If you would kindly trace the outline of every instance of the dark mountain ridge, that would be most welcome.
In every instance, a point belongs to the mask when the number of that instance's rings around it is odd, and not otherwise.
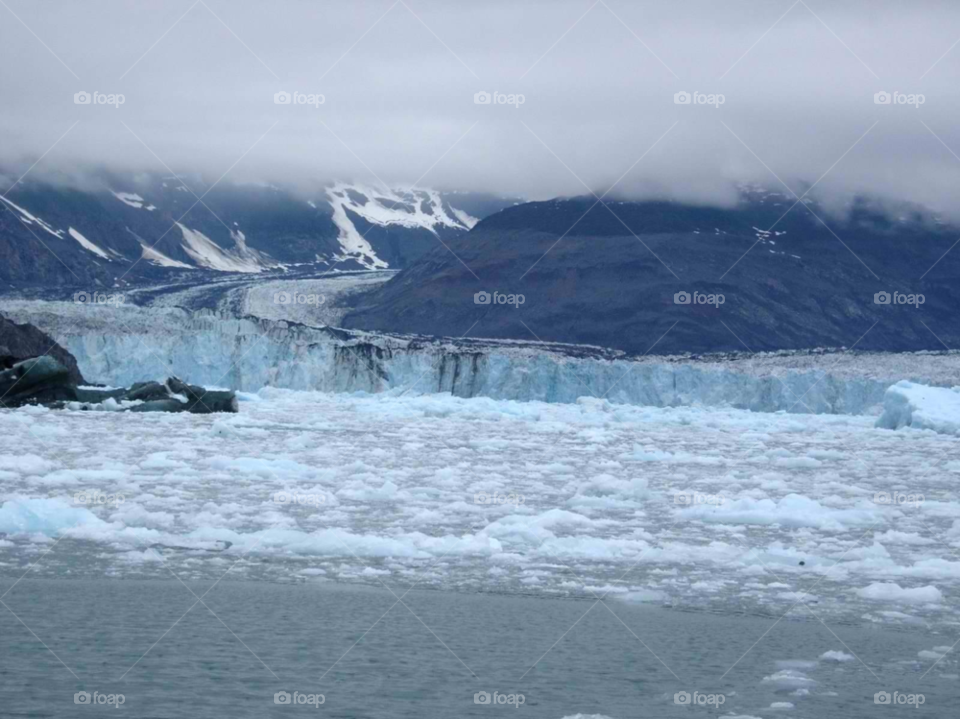
[[[312,198],[292,189],[266,184],[209,183],[202,178],[101,172],[78,183],[25,180],[0,197],[0,288],[73,287],[84,290],[119,287],[202,273],[256,273],[302,266],[343,271],[405,267],[441,240],[445,242],[467,233],[477,218],[508,205],[510,201],[467,193],[444,193],[424,189],[380,190],[344,183],[320,187]]]
[[[468,235],[431,251],[384,285],[353,298],[354,309],[344,318],[344,326],[367,330],[510,339],[526,339],[606,346],[634,354],[657,354],[793,350],[820,347],[856,347],[863,350],[896,351],[960,348],[960,328],[955,321],[960,309],[960,255],[946,254],[960,235],[959,229],[913,207],[892,217],[864,198],[852,202],[844,219],[837,219],[811,199],[787,212],[794,201],[783,194],[750,189],[735,208],[716,208],[665,202],[598,202],[592,197],[531,203],[507,208],[481,221]],[[474,294],[523,295],[523,304],[478,304]],[[690,303],[677,303],[677,293],[689,293]]]

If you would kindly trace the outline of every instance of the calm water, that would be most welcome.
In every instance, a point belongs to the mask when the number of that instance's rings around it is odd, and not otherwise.
[[[425,591],[391,587],[404,603],[386,590],[328,584],[287,585],[221,581],[198,603],[187,587],[201,597],[211,584],[168,581],[23,579],[3,598],[0,607],[0,714],[4,717],[282,717],[297,716],[450,718],[501,715],[558,719],[579,713],[615,717],[708,717],[728,715],[815,717],[957,716],[960,694],[956,662],[950,657],[921,679],[932,663],[918,658],[918,652],[953,643],[958,638],[919,629],[911,631],[784,619],[765,635],[778,617],[692,613],[646,605]],[[827,650],[843,650],[864,660],[805,667],[785,686],[763,679],[778,672],[777,660],[814,660]],[[876,706],[873,695],[881,691],[925,695],[922,707]],[[725,695],[723,705],[692,708],[674,703],[675,692]],[[476,692],[523,695],[521,706],[475,704]],[[123,695],[123,706],[75,704],[78,692]],[[322,706],[275,704],[275,694],[324,695]],[[792,702],[796,709],[770,709],[774,702]],[[790,693],[812,680],[806,697]],[[13,585],[10,580],[0,583],[0,595]]]

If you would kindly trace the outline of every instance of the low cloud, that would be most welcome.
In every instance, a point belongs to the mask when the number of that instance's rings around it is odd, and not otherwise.
[[[960,189],[960,130],[954,121],[960,105],[956,82],[960,60],[960,7],[948,2],[783,2],[695,2],[649,7],[619,0],[485,3],[415,0],[338,3],[201,0],[159,4],[115,0],[85,3],[9,0],[0,12],[4,26],[0,164],[25,168],[42,156],[31,176],[53,176],[101,167],[125,171],[202,173],[207,180],[267,181],[307,187],[337,179],[495,192],[534,199],[608,191],[615,197],[666,197],[721,205],[733,201],[737,183],[754,182],[788,193],[819,183],[814,193],[835,199],[862,193],[918,202],[957,218],[953,200]],[[114,96],[114,102],[75,104],[78,92]],[[278,91],[314,98],[310,101],[276,104]],[[476,93],[489,93],[494,101],[477,104]],[[890,93],[891,103],[877,103],[876,93]]]

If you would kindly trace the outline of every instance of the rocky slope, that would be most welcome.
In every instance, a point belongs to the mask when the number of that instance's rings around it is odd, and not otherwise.
[[[32,181],[29,177],[0,198],[0,290],[63,287],[91,291],[161,280],[229,273],[251,274],[303,267],[344,270],[403,268],[434,246],[465,234],[480,218],[509,204],[504,200],[476,194],[451,194],[420,188],[388,190],[347,183],[319,186],[314,193],[269,185],[212,184],[201,177],[100,173],[82,180]],[[1,177],[16,179],[16,174],[0,170]]]
[[[960,230],[908,208],[892,217],[862,200],[852,205],[844,221],[832,217],[816,203],[804,201],[830,225],[829,229],[801,205],[785,215],[793,198],[756,189],[746,190],[738,207],[722,209],[655,202],[613,202],[597,205],[592,197],[512,206],[481,221],[467,236],[433,250],[385,284],[353,298],[353,310],[342,320],[345,327],[378,331],[550,341],[607,346],[633,354],[652,353],[751,351],[854,346],[863,350],[908,351],[960,346],[960,328],[955,321],[960,305],[960,252],[943,256],[956,241]],[[918,294],[923,294],[923,304],[896,304]],[[896,298],[889,304],[876,304],[877,292]]]

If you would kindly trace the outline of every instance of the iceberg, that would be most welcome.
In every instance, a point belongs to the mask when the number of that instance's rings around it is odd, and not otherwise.
[[[960,387],[946,388],[925,386],[907,381],[901,381],[887,389],[884,398],[884,411],[876,423],[876,427],[896,430],[905,427],[931,430],[941,434],[960,435]]]

